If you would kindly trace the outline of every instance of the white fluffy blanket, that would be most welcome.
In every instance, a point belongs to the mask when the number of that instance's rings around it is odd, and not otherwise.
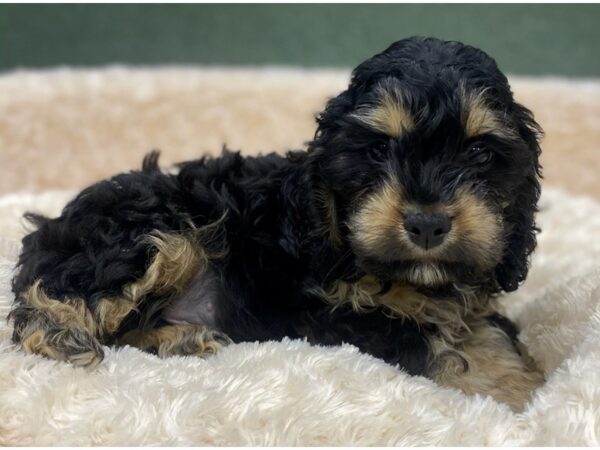
[[[301,341],[250,343],[231,346],[212,358],[175,357],[163,360],[132,348],[106,349],[106,360],[92,373],[36,356],[26,356],[10,345],[10,330],[3,320],[0,325],[0,444],[5,445],[335,445],[600,445],[600,239],[600,205],[589,199],[570,197],[559,191],[547,189],[543,196],[539,221],[543,231],[530,275],[523,288],[505,298],[506,311],[522,328],[521,338],[545,372],[548,380],[522,414],[514,414],[508,407],[489,398],[466,396],[460,392],[439,387],[425,378],[412,377],[349,346],[318,348]],[[59,192],[36,195],[10,195],[0,198],[0,316],[5,317],[11,301],[9,281],[23,231],[20,215],[28,208],[55,215],[71,193]]]

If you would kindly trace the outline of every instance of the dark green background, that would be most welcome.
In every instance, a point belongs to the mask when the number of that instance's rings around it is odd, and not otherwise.
[[[482,48],[496,58],[503,70],[520,74],[548,74],[578,76],[600,76],[600,5],[464,4],[390,4],[230,5],[60,5],[0,5],[0,71],[20,67],[41,67],[61,65],[98,65],[110,63],[154,64],[185,63],[252,65],[263,64],[344,67],[353,66],[398,39],[413,35],[429,35],[465,42]]]

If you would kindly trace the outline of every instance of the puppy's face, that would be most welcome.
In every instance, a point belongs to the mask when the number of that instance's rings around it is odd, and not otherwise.
[[[505,78],[490,58],[476,49],[435,40],[411,40],[400,42],[355,69],[349,89],[331,101],[319,120],[320,127],[313,145],[312,157],[317,163],[317,172],[322,181],[325,204],[333,241],[350,246],[361,269],[387,281],[402,281],[429,287],[451,284],[486,285],[511,290],[525,277],[528,257],[535,244],[533,215],[539,194],[537,126],[526,109],[515,103]]]

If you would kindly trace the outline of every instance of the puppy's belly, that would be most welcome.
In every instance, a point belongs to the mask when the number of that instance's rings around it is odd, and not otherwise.
[[[216,305],[218,294],[218,281],[216,276],[211,272],[200,271],[196,275],[186,291],[172,301],[163,311],[162,318],[169,323],[174,324],[186,324],[205,325],[211,327],[215,327],[216,323]]]

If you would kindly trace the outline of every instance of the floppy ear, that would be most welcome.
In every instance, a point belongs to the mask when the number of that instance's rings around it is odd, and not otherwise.
[[[539,163],[539,156],[541,152],[539,141],[543,134],[541,127],[536,123],[531,111],[516,102],[513,106],[513,116],[516,122],[518,132],[525,143],[528,156],[527,172],[524,181],[514,190],[515,194],[514,200],[505,208],[504,212],[508,233],[506,239],[506,245],[502,261],[496,268],[496,278],[501,288],[507,292],[516,290],[520,282],[524,281],[527,275],[529,266],[529,257],[537,245],[536,234],[539,230],[535,223],[535,215],[540,194],[541,167]]]
[[[336,170],[333,156],[342,148],[338,134],[341,127],[341,121],[352,108],[352,95],[350,90],[346,90],[337,96],[329,100],[325,108],[316,118],[318,126],[312,141],[308,143],[308,152],[306,178],[305,182],[310,186],[310,190],[313,194],[312,205],[321,223],[319,229],[327,235],[333,248],[338,248],[342,245],[339,212],[335,190],[335,183],[331,173]]]

